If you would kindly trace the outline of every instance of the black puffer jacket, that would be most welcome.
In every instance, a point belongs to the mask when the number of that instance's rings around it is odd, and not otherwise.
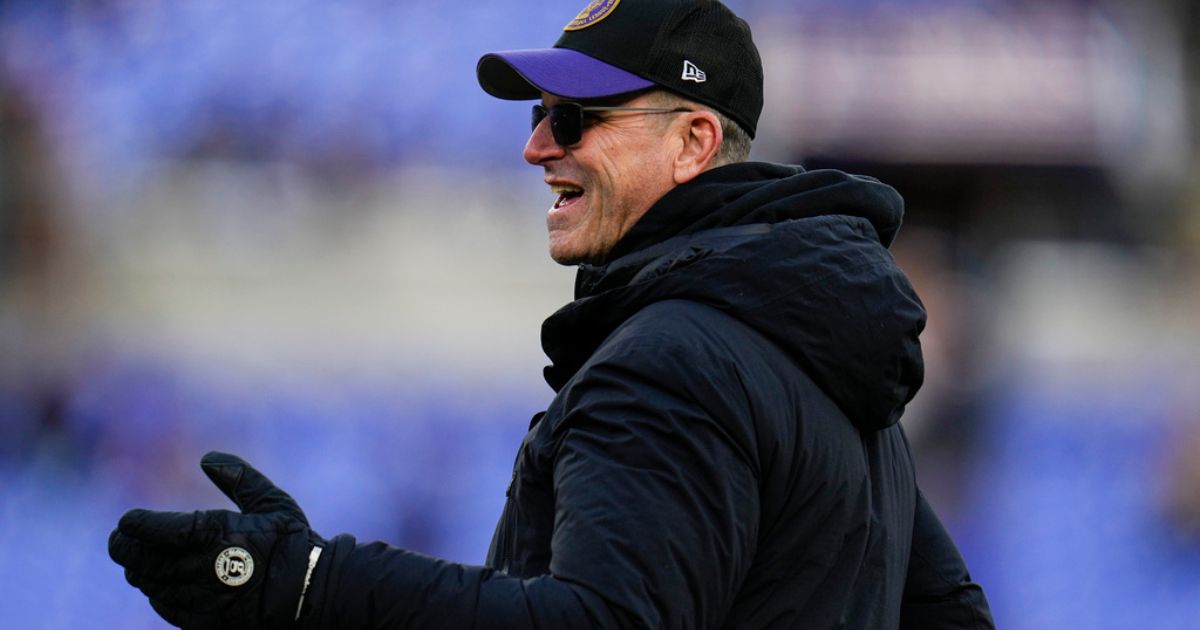
[[[318,571],[325,618],[337,627],[588,628],[991,628],[991,618],[981,589],[971,582],[958,552],[916,487],[909,450],[897,420],[923,380],[918,336],[926,315],[887,249],[901,222],[902,202],[892,189],[866,177],[754,163],[718,168],[667,194],[623,239],[607,265],[580,268],[576,300],[545,321],[542,342],[553,363],[545,377],[558,394],[545,413],[536,416],[518,454],[509,497],[485,568],[449,564],[376,543],[356,546],[347,536],[334,540],[334,561]]]

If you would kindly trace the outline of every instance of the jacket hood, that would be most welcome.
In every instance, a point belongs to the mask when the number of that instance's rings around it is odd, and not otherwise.
[[[923,381],[923,364],[918,336],[925,324],[925,311],[911,286],[887,250],[901,224],[904,203],[895,190],[871,178],[829,170],[805,172],[802,168],[760,163],[741,163],[718,168],[672,190],[651,208],[614,249],[605,264],[580,266],[576,283],[576,300],[546,319],[542,331],[543,347],[553,364],[546,369],[546,381],[558,391],[612,331],[645,306],[661,300],[684,299],[712,306],[744,322],[783,348],[861,430],[879,430],[895,423]]]

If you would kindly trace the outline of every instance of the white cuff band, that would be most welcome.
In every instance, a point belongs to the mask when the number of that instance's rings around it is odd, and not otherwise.
[[[294,620],[298,621],[301,615],[302,608],[305,597],[310,584],[311,578],[317,564],[319,558],[322,552],[322,547],[314,546],[309,555],[308,564],[304,582],[297,608]]]

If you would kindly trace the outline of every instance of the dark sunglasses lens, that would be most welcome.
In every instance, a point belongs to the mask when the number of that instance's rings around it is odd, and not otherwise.
[[[580,106],[572,104],[560,104],[550,108],[549,114],[551,125],[551,130],[557,144],[564,146],[570,146],[579,142],[582,134],[582,110]]]
[[[543,106],[539,104],[532,105],[531,118],[531,132],[535,130],[540,123],[547,115],[547,109]]]
[[[532,105],[531,116],[531,132],[536,130],[537,126],[548,116],[550,120],[551,131],[556,143],[563,146],[569,146],[578,143],[582,134],[582,110],[580,106],[573,104],[561,104],[548,108],[540,104]]]

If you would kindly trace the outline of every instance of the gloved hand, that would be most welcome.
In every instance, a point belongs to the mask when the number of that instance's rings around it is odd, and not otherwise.
[[[110,558],[124,567],[126,580],[147,595],[154,610],[172,625],[190,630],[279,629],[296,627],[302,596],[325,541],[314,533],[296,502],[253,467],[235,455],[211,452],[201,458],[201,467],[214,484],[239,507],[241,513],[224,510],[197,511],[188,513],[132,510],[123,515],[109,539]]]

